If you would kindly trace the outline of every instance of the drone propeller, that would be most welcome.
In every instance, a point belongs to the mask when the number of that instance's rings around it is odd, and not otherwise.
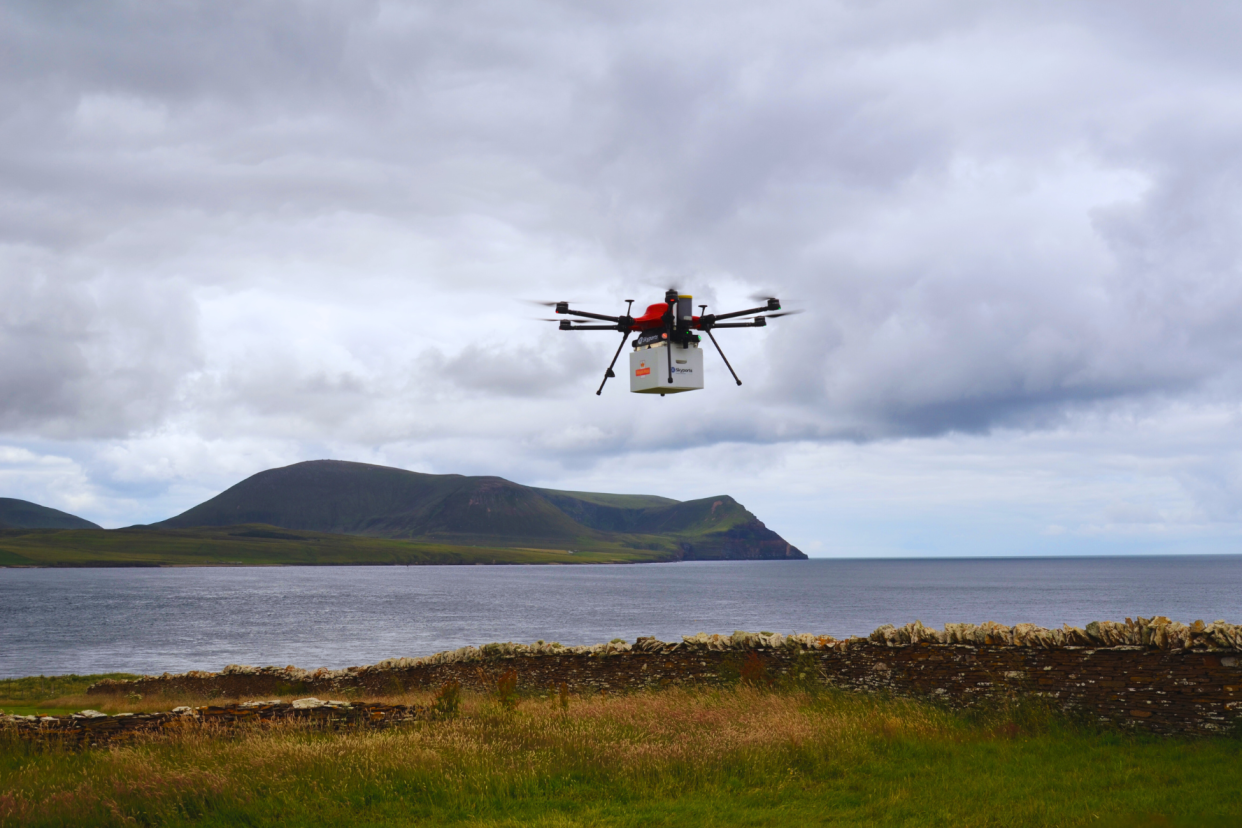
[[[769,318],[776,318],[784,316],[795,315],[806,312],[801,309],[793,309],[789,310],[783,310],[779,312],[758,311],[738,318],[745,319],[760,318],[758,317]]]
[[[776,318],[784,316],[797,315],[803,313],[804,311],[800,309],[796,309],[792,310],[787,310],[779,312],[769,313],[763,314],[768,318]]]

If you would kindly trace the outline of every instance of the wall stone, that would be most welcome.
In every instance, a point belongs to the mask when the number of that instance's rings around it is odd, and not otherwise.
[[[165,733],[205,727],[219,730],[240,725],[256,723],[294,722],[302,725],[335,728],[348,725],[375,728],[413,720],[435,718],[435,706],[414,706],[367,703],[352,704],[345,701],[323,701],[316,698],[306,698],[293,701],[262,701],[192,708],[184,706],[166,712],[108,715],[91,709],[67,716],[0,716],[0,726],[15,730],[24,738],[52,740],[78,745],[98,746],[126,740],[140,734]]]
[[[737,632],[730,636],[699,634],[672,644],[649,638],[584,647],[564,647],[555,643],[495,644],[341,670],[230,666],[219,673],[194,672],[93,685],[88,694],[199,695],[234,698],[306,692],[320,694],[385,694],[411,689],[434,689],[452,681],[478,691],[491,691],[502,674],[513,670],[520,689],[531,692],[553,691],[564,683],[571,692],[620,692],[677,685],[722,685],[740,678],[817,680],[846,689],[934,699],[959,708],[998,698],[1039,697],[1065,709],[1106,721],[1159,733],[1211,734],[1231,728],[1242,710],[1242,628],[1224,622],[1180,624],[1158,616],[1050,630],[1029,625],[950,624],[940,631],[915,623],[898,628],[886,625],[865,638],[836,639],[808,634],[789,636]]]

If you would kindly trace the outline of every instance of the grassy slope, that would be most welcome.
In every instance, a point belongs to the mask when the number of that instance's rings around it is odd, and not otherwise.
[[[575,499],[607,507],[638,510],[671,506],[680,502],[673,499],[652,495],[631,495],[568,491],[537,488],[534,490],[543,494]]]
[[[0,531],[0,566],[281,565],[408,564],[549,564],[646,562],[666,559],[667,552],[600,543],[568,555],[566,549],[550,550],[532,542],[531,548],[504,548],[415,542],[250,526],[187,530],[76,530]]]
[[[190,732],[106,750],[75,751],[0,738],[0,825],[302,825],[639,826],[751,825],[928,826],[1222,826],[1242,823],[1242,791],[1235,781],[1242,745],[1237,739],[1185,740],[1091,731],[1035,709],[1017,707],[966,716],[918,703],[808,688],[776,692],[741,689],[721,691],[674,690],[613,697],[572,697],[564,710],[554,695],[527,699],[510,712],[488,697],[467,696],[459,718],[375,732],[315,732],[293,727],[255,728],[223,740],[207,732]],[[397,697],[390,701],[425,701],[425,697]]]
[[[100,529],[98,525],[74,515],[27,501],[18,499],[0,497],[0,528],[26,529],[37,528],[76,529]]]
[[[182,514],[156,525],[160,528],[181,529],[249,523],[262,523],[300,530],[432,541],[441,535],[470,534],[492,536],[492,545],[512,546],[508,539],[540,538],[567,542],[593,532],[561,512],[536,490],[500,478],[422,474],[394,468],[340,461],[312,461],[260,472]]]
[[[160,528],[176,529],[258,523],[311,531],[353,534],[366,533],[375,517],[406,513],[417,519],[421,510],[460,490],[470,480],[459,475],[426,475],[388,467],[337,461],[312,461],[260,472],[181,514],[155,525]]]
[[[731,497],[725,495],[682,502],[670,507],[649,514],[640,530],[651,534],[670,533],[688,537],[701,537],[721,532],[753,520],[754,516]]]

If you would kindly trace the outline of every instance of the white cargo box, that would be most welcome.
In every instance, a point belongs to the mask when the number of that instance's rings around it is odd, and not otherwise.
[[[630,390],[635,393],[662,394],[703,389],[703,351],[693,345],[686,347],[657,343],[633,351],[630,355]],[[669,382],[669,350],[670,346],[672,359],[672,383]]]

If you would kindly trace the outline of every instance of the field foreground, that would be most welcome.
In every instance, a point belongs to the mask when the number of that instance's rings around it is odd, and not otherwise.
[[[381,730],[320,730],[287,723],[222,730],[200,727],[96,750],[34,743],[0,732],[0,825],[467,825],[477,826],[678,825],[1235,825],[1242,821],[1242,792],[1236,782],[1242,742],[1234,738],[1184,740],[1088,729],[1039,708],[1013,704],[965,715],[918,703],[809,687],[772,690],[741,686],[729,689],[660,691],[613,696],[466,694],[454,716]],[[106,712],[167,709],[168,700],[109,700]],[[85,695],[39,700],[41,710],[86,708]],[[375,701],[430,704],[431,694],[404,694]],[[48,687],[74,693],[87,680]],[[186,699],[181,704],[219,704],[221,700]]]

